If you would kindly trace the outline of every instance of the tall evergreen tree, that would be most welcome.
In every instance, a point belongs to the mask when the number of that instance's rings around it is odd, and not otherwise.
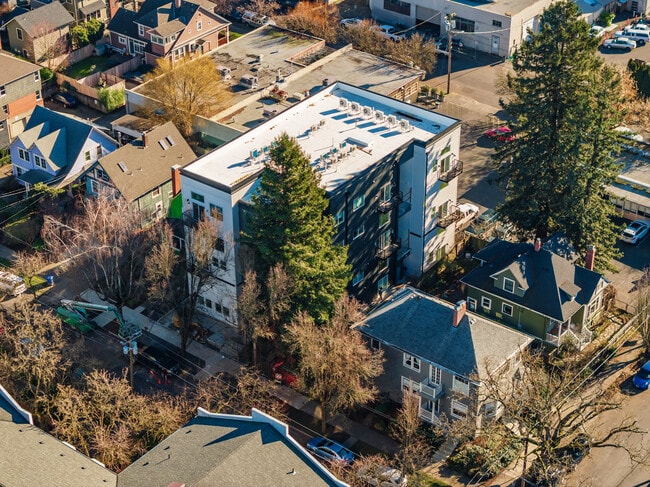
[[[333,245],[333,219],[326,212],[329,203],[324,189],[320,187],[320,177],[311,167],[309,159],[302,151],[297,141],[283,133],[276,140],[270,151],[270,158],[262,174],[258,191],[252,198],[252,209],[248,225],[247,240],[255,246],[258,251],[265,270],[282,263],[293,284],[293,300],[298,310],[303,310],[318,322],[325,322],[332,314],[335,301],[342,296],[350,277],[350,268],[347,264],[347,247]]]
[[[563,0],[551,5],[542,15],[539,32],[523,43],[513,57],[514,76],[508,76],[507,83],[511,95],[509,100],[501,100],[501,105],[514,119],[513,129],[517,138],[498,147],[494,157],[501,181],[506,186],[506,200],[499,208],[500,213],[515,225],[523,236],[544,237],[558,230],[563,231],[582,255],[588,246],[594,244],[597,249],[596,267],[601,270],[611,268],[610,260],[618,254],[614,246],[617,230],[610,218],[615,208],[607,199],[606,187],[617,176],[619,167],[613,159],[618,150],[617,132],[613,130],[622,120],[620,75],[597,56],[598,40],[589,36],[589,25],[579,17],[579,10],[575,2]]]

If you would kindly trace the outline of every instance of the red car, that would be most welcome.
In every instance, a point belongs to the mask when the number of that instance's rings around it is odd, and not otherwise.
[[[512,134],[512,130],[506,126],[499,126],[501,127],[492,128],[486,131],[485,134],[486,137],[492,140],[500,142],[508,142],[512,141],[516,137]]]
[[[291,369],[286,366],[285,360],[281,359],[277,359],[272,366],[272,375],[275,382],[284,385],[289,386],[293,386],[297,379],[296,375]]]

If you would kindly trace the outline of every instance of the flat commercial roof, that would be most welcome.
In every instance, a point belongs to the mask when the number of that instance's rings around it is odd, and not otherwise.
[[[632,202],[646,206],[650,206],[650,161],[645,160],[640,156],[634,157],[626,157],[623,159],[625,163],[622,170],[615,183],[609,186],[608,189],[616,197],[625,199]]]
[[[206,155],[184,168],[183,173],[230,187],[259,171],[266,160],[272,143],[283,132],[297,139],[303,150],[320,171],[324,188],[329,191],[358,174],[400,147],[414,139],[426,142],[451,126],[461,122],[455,119],[342,83],[334,83]]]
[[[279,86],[288,93],[288,101],[275,101],[270,98],[261,98],[250,104],[233,116],[222,117],[218,115],[212,119],[247,130],[264,121],[264,109],[282,111],[298,101],[293,94],[308,92],[312,94],[322,89],[324,80],[331,84],[334,80],[339,81],[384,95],[390,95],[404,86],[416,80],[420,79],[423,74],[421,70],[395,63],[362,51],[355,50],[350,46],[330,53],[327,60],[315,69],[304,68],[299,71],[295,70],[293,75],[288,78],[286,83]],[[277,83],[274,77],[267,86],[260,83],[260,86],[272,87]],[[283,75],[291,74],[285,69],[281,69]]]

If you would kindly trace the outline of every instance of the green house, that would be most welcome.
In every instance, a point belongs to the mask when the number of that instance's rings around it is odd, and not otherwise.
[[[467,290],[467,304],[469,309],[489,317],[501,323],[532,335],[554,346],[559,346],[563,340],[573,339],[581,348],[592,340],[589,325],[599,314],[603,305],[603,292],[608,283],[604,276],[586,267],[582,267],[544,246],[538,241],[534,244],[495,240],[473,256],[481,264],[461,279]],[[594,249],[586,257],[587,266],[593,265]]]

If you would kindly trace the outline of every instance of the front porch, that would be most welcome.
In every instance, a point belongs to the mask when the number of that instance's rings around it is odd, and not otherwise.
[[[593,338],[593,332],[588,328],[586,324],[580,326],[569,321],[561,323],[555,321],[548,324],[545,341],[555,347],[559,347],[567,340],[573,340],[581,351]]]

